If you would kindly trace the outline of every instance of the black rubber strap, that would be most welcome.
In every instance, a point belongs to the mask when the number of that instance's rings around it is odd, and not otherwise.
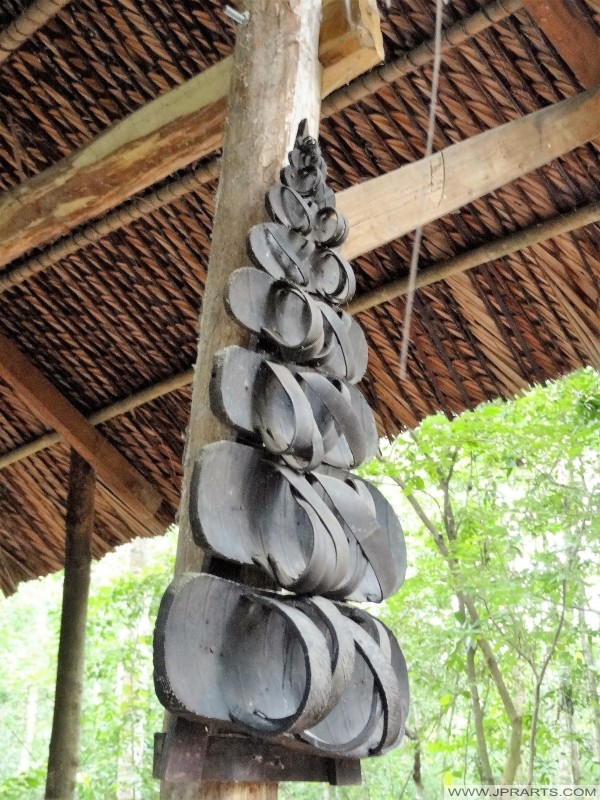
[[[318,473],[312,473],[312,479],[318,481],[338,514],[354,536],[372,567],[382,592],[382,597],[387,597],[396,585],[396,575],[393,560],[390,553],[387,538],[376,518],[357,492],[350,486],[336,478]]]
[[[333,543],[336,554],[336,564],[329,576],[328,585],[332,591],[345,581],[348,569],[349,552],[346,536],[338,520],[335,515],[310,484],[306,477],[298,474],[291,469],[282,465],[274,465],[276,470],[284,476],[296,494],[308,503],[314,510],[322,522]]]
[[[248,593],[242,597],[242,601],[258,603],[283,616],[301,645],[305,671],[305,683],[301,701],[293,713],[280,718],[272,718],[262,713],[259,709],[249,710],[237,704],[230,705],[230,719],[251,731],[264,735],[273,736],[302,730],[315,724],[322,718],[331,690],[331,673],[327,644],[323,635],[305,614],[289,605],[257,593]],[[281,685],[273,685],[273,692],[281,692]],[[274,652],[273,658],[281,658],[283,654]],[[238,649],[240,658],[244,657],[243,651]]]
[[[284,571],[279,560],[271,554],[268,559],[270,568],[274,577],[280,585],[289,591],[299,594],[319,593],[326,590],[331,575],[335,569],[335,557],[332,561],[330,555],[331,551],[327,547],[327,538],[328,534],[322,522],[312,507],[299,496],[294,499],[305,511],[313,530],[313,545],[308,559],[297,576],[293,577]],[[281,537],[281,533],[278,529],[274,535]],[[273,546],[269,550],[274,551]]]
[[[349,392],[343,393],[344,385],[338,390],[330,379],[318,373],[298,370],[297,375],[300,381],[306,383],[315,394],[331,415],[339,432],[345,438],[352,456],[350,463],[334,465],[349,469],[362,463],[366,456],[366,440],[360,422],[352,406]]]
[[[321,349],[324,341],[324,335],[322,315],[314,301],[309,295],[300,288],[282,280],[275,280],[270,288],[267,299],[265,320],[262,329],[277,345],[291,352],[308,350]],[[308,312],[306,325],[302,338],[298,341],[292,341],[289,327],[286,333],[286,324],[290,319],[283,313],[282,294],[293,294],[300,298]]]
[[[283,365],[264,360],[259,370],[253,398],[253,414],[255,426],[268,450],[274,454],[294,456],[293,466],[299,469],[307,470],[314,469],[324,459],[323,442],[317,428],[311,406],[300,386],[288,368]],[[291,406],[290,436],[284,438],[277,435],[269,421],[269,414],[273,412],[275,403],[279,401],[277,390],[285,392]]]
[[[344,318],[345,312],[335,310],[323,302],[317,303],[321,309],[322,314],[328,325],[330,331],[325,334],[326,343],[329,334],[333,339],[337,347],[332,348],[330,355],[333,355],[338,348],[344,362],[344,368],[343,373],[339,377],[347,378],[351,382],[356,372],[355,361],[353,352]],[[326,368],[330,366],[329,361],[323,358],[322,365]]]
[[[348,686],[353,674],[355,651],[354,640],[349,626],[345,623],[345,619],[333,603],[322,597],[299,597],[293,603],[301,608],[308,617],[321,623],[327,630],[330,640],[329,644],[331,657],[332,686],[327,708],[324,714],[323,718],[335,707]]]

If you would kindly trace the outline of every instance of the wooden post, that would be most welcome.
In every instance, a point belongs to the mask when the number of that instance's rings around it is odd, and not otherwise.
[[[74,799],[79,746],[84,668],[86,626],[91,560],[91,546],[94,512],[95,471],[76,451],[72,450],[67,503],[64,582],[54,712],[49,754],[45,800],[70,800]]]
[[[248,343],[248,336],[226,313],[223,301],[224,284],[233,270],[248,263],[245,245],[247,232],[252,225],[265,220],[264,193],[278,179],[279,171],[292,147],[298,123],[307,117],[312,136],[318,133],[321,76],[318,55],[321,0],[246,0],[236,6],[249,14],[248,21],[238,27],[223,149],[222,168],[217,198],[210,258],[201,318],[201,330],[193,385],[192,406],[184,459],[184,474],[179,519],[180,528],[175,572],[201,571],[203,553],[192,541],[187,509],[193,458],[204,444],[233,437],[233,431],[213,417],[209,407],[209,383],[214,353],[223,346]],[[181,800],[227,798],[238,800],[270,800],[277,796],[277,784],[236,783],[176,784],[163,781],[160,792],[163,800]]]

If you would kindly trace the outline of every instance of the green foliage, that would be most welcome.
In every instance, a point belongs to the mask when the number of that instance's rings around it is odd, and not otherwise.
[[[94,565],[88,615],[85,679],[80,762],[77,791],[78,800],[110,800],[124,797],[148,800],[158,796],[158,784],[152,777],[153,734],[162,728],[162,711],[154,695],[152,681],[152,631],[160,598],[172,575],[175,532],[165,537],[127,546]],[[62,574],[20,587],[18,594],[0,604],[0,658],[7,667],[0,681],[0,745],[4,754],[0,764],[0,800],[38,800],[43,794],[51,724],[60,616]],[[37,688],[34,727],[29,734],[25,722],[29,695],[33,685]]]

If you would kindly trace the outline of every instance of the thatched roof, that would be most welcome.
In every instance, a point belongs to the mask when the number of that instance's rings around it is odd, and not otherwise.
[[[195,359],[198,319],[209,249],[217,168],[212,162],[205,175],[197,162],[147,192],[148,199],[52,247],[51,243],[0,268],[0,330],[86,417],[172,377],[178,388],[101,424],[99,430],[161,492],[160,522],[164,528],[174,519],[180,487],[183,441],[190,407],[189,371]],[[588,363],[600,368],[600,226],[596,222],[417,290],[406,381],[398,382],[398,361],[405,303],[403,295],[359,314],[370,344],[370,367],[362,388],[376,413],[381,433],[391,436],[439,409],[451,415],[498,396],[510,397],[529,384],[557,377]],[[235,31],[216,3],[150,0],[79,0],[67,5],[0,63],[0,190],[9,191],[54,165],[130,113],[231,53]],[[434,149],[438,150],[576,94],[584,88],[527,11],[521,8],[445,53],[442,65]],[[600,149],[596,140],[424,227],[420,265],[423,269],[534,224],[600,200]],[[428,63],[323,120],[320,135],[332,187],[337,191],[423,157],[432,69]],[[19,581],[57,570],[62,563],[68,446],[56,443],[0,469],[0,588],[10,593]],[[432,37],[435,5],[418,0],[393,0],[380,4],[386,61],[392,61]],[[0,381],[0,465],[15,451],[49,432],[8,384]],[[355,260],[360,295],[407,274],[412,241],[412,233]],[[148,530],[144,524],[118,509],[104,490],[99,491],[95,555]],[[472,16],[479,8],[477,0],[455,0],[444,9],[444,27]],[[591,30],[600,33],[600,12],[587,0],[570,0]],[[7,0],[0,6],[0,32],[19,17],[25,0]]]

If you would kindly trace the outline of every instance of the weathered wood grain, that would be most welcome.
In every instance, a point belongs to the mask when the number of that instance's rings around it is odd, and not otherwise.
[[[223,150],[222,168],[213,230],[212,245],[202,310],[198,358],[194,374],[192,406],[184,459],[184,475],[179,517],[180,528],[175,573],[200,571],[204,556],[192,539],[188,510],[190,485],[195,457],[202,446],[234,435],[233,430],[215,418],[210,410],[209,390],[214,353],[226,346],[248,344],[248,334],[227,314],[223,300],[226,284],[232,271],[246,263],[246,235],[252,225],[265,219],[264,193],[277,180],[280,168],[293,144],[298,123],[307,117],[310,131],[318,131],[321,72],[318,57],[319,24],[321,9],[321,0],[292,0],[275,4],[270,0],[247,0],[239,7],[250,12],[249,22],[239,27],[235,49]],[[162,781],[161,800],[182,800],[189,797],[242,799],[251,796],[277,797],[277,783],[201,784],[193,783],[182,785]]]
[[[453,145],[429,157],[407,165],[384,175],[351,187],[336,195],[337,206],[349,219],[350,235],[342,249],[343,255],[350,260],[399,237],[418,227],[439,218],[543,165],[600,135],[600,85],[571,98]]]

